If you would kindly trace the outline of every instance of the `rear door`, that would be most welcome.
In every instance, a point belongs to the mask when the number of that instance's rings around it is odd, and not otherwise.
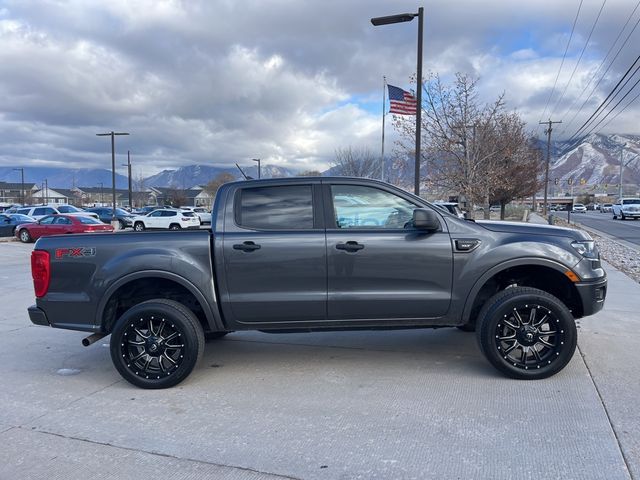
[[[326,248],[319,180],[306,182],[271,185],[263,183],[236,189],[234,198],[227,199],[223,240],[224,275],[218,279],[221,283],[220,291],[227,297],[223,305],[226,317],[241,323],[282,323],[320,321],[326,319],[327,281]]]
[[[325,186],[325,198],[331,209],[327,216],[328,306],[328,319],[370,319],[433,318],[447,314],[451,300],[453,257],[451,241],[444,222],[440,231],[429,233],[412,228],[413,209],[423,207],[383,186],[378,187],[339,183]]]

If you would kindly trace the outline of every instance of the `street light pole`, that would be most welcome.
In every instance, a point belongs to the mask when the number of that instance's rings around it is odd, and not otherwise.
[[[387,25],[396,23],[411,22],[413,18],[418,17],[418,34],[417,57],[417,87],[416,98],[417,102],[416,115],[415,161],[414,178],[414,192],[418,197],[420,193],[420,180],[421,124],[422,94],[422,66],[423,22],[423,7],[420,6],[417,13],[407,13],[381,17],[376,17],[371,19],[371,23],[375,26]]]
[[[130,156],[130,152],[128,149],[127,153],[127,157],[128,163],[126,164],[122,164],[122,166],[127,166],[128,168],[128,189],[129,207],[133,209],[132,196],[132,170]]]
[[[96,136],[111,136],[112,167],[112,202],[113,200],[112,209],[112,223],[116,222],[116,197],[115,174],[115,136],[124,135],[129,135],[129,133],[121,132],[116,132],[112,131],[108,133],[96,134]]]
[[[256,158],[252,159],[255,163],[256,161],[258,165],[258,179],[262,178],[261,177],[261,159],[254,159]]]
[[[22,168],[15,168],[12,170],[21,171],[21,203],[24,207],[25,199],[24,180],[24,168],[20,167]]]
[[[620,200],[623,198],[623,168],[636,159],[639,155],[640,154],[637,154],[625,163],[623,163],[623,158],[624,146],[623,146],[620,153],[620,161],[619,182],[619,190],[618,195]]]

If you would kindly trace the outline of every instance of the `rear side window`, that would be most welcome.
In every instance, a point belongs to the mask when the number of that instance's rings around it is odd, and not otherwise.
[[[284,229],[313,229],[313,212],[312,189],[311,185],[293,185],[289,186],[282,186],[251,188],[241,190],[239,216],[237,220],[240,225],[247,228],[263,230]]]
[[[27,209],[21,209],[17,210],[17,213],[24,215],[29,215],[29,214],[31,210],[30,208],[25,208]]]
[[[177,212],[175,211],[162,211],[162,216],[165,217],[172,217],[177,215]]]
[[[34,211],[33,215],[39,216],[42,215],[49,215],[57,213],[54,209],[45,207],[40,207],[42,208],[36,208]]]

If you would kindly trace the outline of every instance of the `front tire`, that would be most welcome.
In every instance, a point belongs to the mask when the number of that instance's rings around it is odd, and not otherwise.
[[[172,224],[169,226],[169,230],[180,230],[181,228],[182,227],[178,224]]]
[[[22,229],[19,234],[19,239],[20,237],[21,242],[26,243],[30,243],[32,240],[31,236],[28,230],[26,229]]]
[[[138,232],[144,231],[145,229],[143,222],[135,222],[134,226],[134,230]]]
[[[129,309],[121,316],[111,334],[110,351],[114,366],[125,380],[138,387],[148,389],[159,389],[175,386],[189,375],[203,355],[205,341],[202,326],[192,311],[176,301],[161,299],[154,299],[139,304]]]
[[[567,307],[553,295],[538,289],[526,287],[515,287],[498,293],[488,300],[479,315],[476,333],[478,342],[484,355],[493,366],[508,377],[527,380],[547,378],[557,373],[567,365],[575,352],[577,341],[577,331],[574,319]]]
[[[624,221],[626,220],[626,217],[622,211],[621,213],[621,220]]]

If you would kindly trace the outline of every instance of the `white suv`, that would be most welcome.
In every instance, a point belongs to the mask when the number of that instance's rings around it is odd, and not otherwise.
[[[56,205],[55,208],[62,214],[74,216],[85,216],[94,218],[99,219],[98,213],[86,211],[78,208],[72,205]]]
[[[11,213],[16,213],[29,216],[37,220],[49,215],[55,215],[60,213],[55,207],[47,206],[33,206],[19,207],[15,209],[15,212],[11,211]]]
[[[199,228],[200,224],[200,219],[194,212],[184,211],[173,209],[157,209],[144,216],[136,216],[132,219],[133,223],[133,227],[135,231],[143,231],[146,229],[164,229],[177,230],[185,228]]]
[[[619,199],[612,207],[613,219],[621,218],[621,220],[625,220],[629,218],[635,219],[640,218],[640,198],[625,198],[623,199]]]

